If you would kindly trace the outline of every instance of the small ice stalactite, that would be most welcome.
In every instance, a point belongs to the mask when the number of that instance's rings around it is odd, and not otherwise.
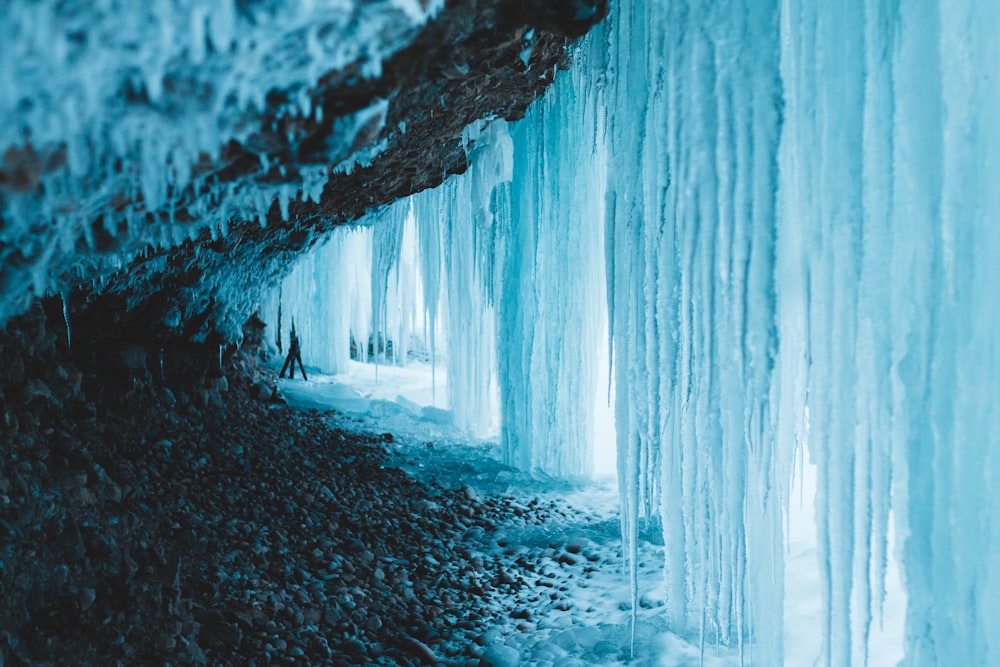
[[[72,341],[69,304],[70,294],[68,291],[62,291],[60,295],[65,328],[67,349],[72,349]]]

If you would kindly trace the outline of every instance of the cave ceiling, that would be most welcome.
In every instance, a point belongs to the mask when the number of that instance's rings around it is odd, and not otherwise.
[[[424,0],[401,15],[398,2],[357,3],[341,37],[360,41],[366,47],[346,57],[337,37],[308,23],[264,32],[274,53],[256,53],[264,81],[242,81],[225,96],[211,87],[242,72],[243,61],[225,60],[216,32],[200,38],[209,52],[192,55],[189,48],[166,63],[154,86],[136,81],[112,60],[100,71],[95,62],[115,56],[112,47],[94,37],[106,17],[49,15],[52,30],[65,32],[71,64],[82,60],[90,76],[105,75],[111,94],[88,93],[89,123],[64,122],[74,90],[59,99],[59,87],[31,86],[34,50],[10,42],[3,51],[6,89],[21,96],[8,114],[0,151],[0,326],[41,296],[62,295],[68,312],[108,318],[115,326],[140,326],[198,339],[211,335],[236,336],[262,291],[282,278],[296,257],[335,229],[397,199],[434,186],[467,167],[463,128],[480,119],[516,119],[571,61],[572,41],[605,15],[606,4],[592,1],[450,0],[437,7]],[[324,58],[299,58],[301,49],[326,36],[344,65],[317,71]],[[238,103],[243,89],[257,90],[253,104]],[[194,145],[181,159],[172,145]],[[23,21],[11,30],[20,39],[27,32]],[[199,144],[198,132],[207,127],[212,138]],[[376,26],[359,38],[358,24]],[[246,16],[227,19],[237,30]],[[124,54],[143,48],[124,43]],[[148,147],[168,145],[158,155]]]

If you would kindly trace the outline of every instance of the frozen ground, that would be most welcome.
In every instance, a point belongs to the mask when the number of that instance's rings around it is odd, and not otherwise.
[[[511,618],[507,626],[495,629],[493,640],[517,649],[524,664],[594,665],[723,666],[741,664],[738,651],[714,647],[707,637],[703,663],[698,637],[679,637],[666,629],[662,611],[666,595],[663,575],[664,549],[655,526],[641,532],[639,582],[641,603],[636,611],[635,641],[632,645],[630,593],[622,559],[617,486],[612,476],[590,483],[570,484],[556,479],[531,477],[499,462],[500,448],[496,438],[472,441],[451,425],[446,392],[441,375],[432,391],[429,368],[420,364],[398,367],[351,363],[347,372],[333,376],[312,373],[309,380],[279,380],[279,389],[292,406],[336,411],[339,428],[353,422],[358,430],[392,432],[395,465],[422,479],[450,488],[467,486],[482,496],[512,495],[526,506],[535,501],[554,502],[562,510],[543,525],[513,531],[501,526],[489,541],[496,549],[519,556],[523,569],[517,574],[534,583],[522,594],[523,618]],[[816,665],[822,650],[822,602],[811,501],[815,485],[814,467],[804,462],[796,481],[796,492],[789,516],[785,579],[785,665],[804,666]],[[876,621],[870,665],[893,665],[901,659],[904,602],[895,562],[891,562],[883,624]],[[547,590],[563,591],[559,601],[548,600]],[[744,658],[755,664],[750,646]]]
[[[500,448],[495,438],[473,442],[451,426],[448,412],[433,405],[427,370],[420,367],[379,367],[376,382],[374,365],[352,364],[348,373],[336,376],[311,375],[309,383],[299,379],[278,381],[280,391],[292,406],[338,411],[338,427],[345,428],[344,419],[353,420],[359,429],[393,432],[394,463],[418,477],[448,487],[468,486],[480,495],[512,495],[527,504],[553,501],[562,510],[543,525],[513,530],[500,526],[490,541],[498,550],[518,556],[523,570],[510,576],[534,580],[519,602],[524,612],[496,631],[496,638],[521,653],[522,664],[597,665],[739,665],[738,656],[727,650],[711,651],[702,664],[698,646],[666,631],[659,610],[663,606],[662,549],[651,529],[642,542],[640,576],[641,597],[632,649],[630,589],[623,573],[617,490],[612,477],[584,485],[528,476],[499,462]],[[441,386],[433,394],[438,405],[446,398]],[[558,601],[549,600],[548,590],[565,593]]]

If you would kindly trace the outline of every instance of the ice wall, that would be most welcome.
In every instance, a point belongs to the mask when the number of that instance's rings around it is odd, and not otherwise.
[[[501,431],[506,461],[524,469],[567,477],[586,477],[592,470],[598,364],[609,362],[601,347],[605,324],[603,265],[604,173],[598,94],[589,87],[589,66],[563,77],[512,131],[504,121],[473,124],[464,132],[470,169],[435,190],[424,191],[368,217],[367,228],[345,229],[298,266],[269,299],[265,318],[276,327],[279,294],[286,331],[291,316],[302,335],[307,363],[335,373],[347,359],[345,339],[384,335],[398,347],[401,340],[415,340],[446,368],[447,403],[458,426],[479,437]],[[601,55],[601,44],[589,41],[577,55],[588,62]],[[314,349],[314,345],[336,346],[336,351]]]
[[[478,437],[494,433],[497,426],[496,320],[493,294],[497,278],[495,256],[497,229],[493,196],[497,186],[510,180],[513,150],[506,122],[476,123],[466,129],[463,136],[470,164],[468,172],[446,182],[441,188],[422,192],[412,198],[420,236],[429,240],[421,243],[420,274],[425,281],[425,300],[428,316],[440,310],[446,326],[446,363],[449,404],[456,425]],[[435,250],[431,242],[436,237],[439,242]]]
[[[778,341],[775,305],[774,251],[776,231],[777,149],[780,129],[777,4],[766,3],[738,4],[617,3],[609,30],[607,115],[610,152],[607,263],[617,388],[616,420],[626,545],[632,551],[642,516],[660,518],[666,545],[667,617],[674,630],[700,636],[703,644],[745,645],[753,638],[759,664],[780,664],[782,591],[781,491],[787,472],[774,437],[776,385],[773,381]]]
[[[996,342],[974,336],[992,309],[983,290],[1000,253],[995,226],[1000,207],[989,183],[1000,147],[993,128],[1000,88],[990,80],[1000,61],[991,41],[1000,13],[974,4],[855,4],[827,12],[806,2],[786,6],[783,58],[787,123],[782,151],[782,224],[789,277],[781,282],[783,307],[805,324],[803,358],[810,360],[802,405],[809,409],[810,450],[820,472],[817,517],[829,615],[825,660],[830,664],[858,664],[865,658],[867,636],[883,595],[886,527],[890,509],[896,514],[907,596],[906,663],[915,665],[990,664],[1000,657],[986,625],[999,583],[987,573],[1000,568],[1000,553],[990,538],[998,507],[985,490],[995,474],[997,434],[984,406],[996,404],[996,385],[980,373],[995,373]]]
[[[866,665],[881,618],[889,559],[901,563],[907,601],[905,665],[993,664],[1000,659],[995,629],[1000,617],[1000,507],[990,492],[1000,473],[997,311],[993,293],[1000,269],[1000,145],[999,8],[976,2],[851,2],[835,7],[796,0],[722,3],[612,3],[612,14],[577,54],[578,67],[508,132],[498,124],[469,128],[470,174],[414,198],[390,216],[412,215],[426,336],[447,343],[447,370],[457,419],[468,427],[487,419],[496,382],[507,458],[521,467],[568,475],[585,472],[596,374],[602,304],[606,304],[613,366],[623,529],[636,597],[635,547],[642,524],[661,525],[666,546],[667,620],[674,631],[702,642],[739,647],[748,664],[782,665],[786,632],[823,633],[818,665]],[[786,609],[785,566],[783,523],[787,518],[796,456],[814,463],[817,551],[823,622],[805,627]],[[401,232],[389,222],[379,237],[392,249]],[[370,274],[381,292],[383,269]],[[892,527],[899,547],[889,552]]]
[[[437,189],[425,191],[366,216],[358,226],[345,227],[333,233],[331,240],[299,263],[281,285],[270,292],[263,311],[272,331],[279,329],[279,304],[286,338],[291,317],[302,336],[305,362],[333,374],[345,368],[354,338],[358,359],[375,363],[406,363],[411,343],[429,356],[435,372],[440,358],[446,371],[447,402],[456,425],[477,437],[494,433],[498,425],[496,357],[496,319],[493,296],[497,278],[496,266],[497,228],[494,213],[494,192],[498,184],[511,180],[513,149],[505,121],[474,123],[463,135],[471,168],[464,174],[451,179]]]
[[[371,214],[361,225],[343,227],[328,237],[325,242],[299,259],[280,285],[267,293],[262,306],[262,315],[277,346],[287,349],[291,327],[295,325],[306,364],[327,373],[344,372],[350,359],[377,364],[404,364],[412,354],[422,357],[431,351],[429,331],[434,328],[427,318],[431,309],[424,307],[425,289],[418,267],[418,227],[410,201]]]
[[[352,334],[362,343],[361,356],[366,358],[368,337],[372,330],[371,268],[372,244],[372,229],[361,227],[332,235],[326,243],[303,256],[278,288],[268,293],[262,306],[261,314],[268,327],[268,335],[272,344],[284,351],[288,349],[290,331],[293,323],[299,336],[304,363],[331,373],[344,370],[350,358]]]

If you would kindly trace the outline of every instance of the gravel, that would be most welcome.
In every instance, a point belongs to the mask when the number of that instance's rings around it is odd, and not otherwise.
[[[170,362],[182,352],[167,349],[167,373],[146,371],[139,351],[127,349],[129,363],[101,371],[101,364],[72,362],[53,333],[28,328],[16,353],[1,347],[3,412],[0,430],[4,440],[0,477],[0,665],[47,665],[293,665],[478,665],[485,652],[519,627],[530,631],[533,615],[524,606],[540,598],[525,587],[543,576],[555,553],[527,560],[516,548],[503,548],[496,535],[544,523],[555,509],[541,502],[528,507],[510,497],[439,485],[396,467],[392,434],[348,432],[318,413],[293,410],[273,400],[273,375],[258,367],[250,355],[227,351],[223,381],[192,363],[171,373]],[[563,596],[556,588],[545,588],[545,604],[557,604]]]

